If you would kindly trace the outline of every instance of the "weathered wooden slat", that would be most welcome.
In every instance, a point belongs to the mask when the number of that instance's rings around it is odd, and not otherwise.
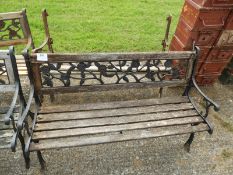
[[[140,114],[146,114],[162,112],[175,111],[186,110],[193,109],[193,107],[191,103],[182,103],[180,104],[168,104],[164,105],[137,107],[127,108],[107,109],[109,110],[103,109],[105,110],[87,111],[76,112],[62,113],[55,113],[39,115],[38,117],[38,121],[42,122],[44,119],[44,121],[49,120],[47,121],[58,120],[67,120],[82,119],[99,118],[115,116],[122,116]]]
[[[41,89],[42,93],[45,94],[50,94],[51,92],[56,93],[63,93],[82,92],[103,91],[119,90],[135,88],[145,88],[164,87],[169,87],[184,86],[188,83],[184,80],[175,80],[171,81],[165,81],[157,82],[133,83],[117,84],[99,85],[93,85],[79,86],[61,87],[45,87]]]
[[[11,19],[22,18],[23,17],[22,12],[23,11],[18,11],[20,12],[12,12],[4,13],[0,13],[0,19],[3,20],[7,20]]]
[[[76,120],[56,121],[56,122],[37,123],[35,130],[35,131],[48,130],[57,130],[65,128],[69,128],[90,127],[97,126],[114,125],[132,123],[144,122],[162,120],[176,118],[190,117],[192,116],[199,115],[194,111],[196,110],[190,110],[188,111],[169,112],[167,113],[147,114],[134,115],[117,117],[97,118],[94,119]]]
[[[23,71],[25,70],[21,71],[23,70],[19,71],[19,75],[24,75],[22,76],[28,75],[28,74],[27,70]],[[7,76],[6,72],[5,74],[4,72],[3,76]]]
[[[110,134],[102,136],[84,137],[71,137],[67,138],[42,140],[38,143],[36,143],[32,142],[30,146],[30,151],[44,150],[58,148],[63,148],[72,147],[83,146],[101,144],[105,143],[120,142],[125,141],[142,139],[151,138],[161,137],[165,136],[176,135],[186,134],[194,132],[201,132],[209,130],[208,126],[205,124],[200,124],[196,126],[179,126],[179,128],[175,128],[175,130],[173,127],[167,128],[168,127],[162,128],[157,128],[150,130],[137,130],[130,133],[126,132],[121,133],[117,134]]]
[[[16,39],[18,40],[13,40],[1,41],[0,43],[0,47],[5,46],[17,45],[22,44],[27,44],[28,43],[28,39]]]
[[[20,56],[16,55],[16,62],[19,63],[24,63],[25,65],[25,61],[23,57],[18,57]]]
[[[23,63],[17,63],[18,69],[19,70],[23,71],[26,70],[27,70],[26,65]]]
[[[180,107],[175,107],[175,105],[174,104],[173,108],[167,109],[163,107],[155,110],[156,111],[138,111],[133,109],[132,113],[130,108],[126,108],[129,110],[127,113],[122,113],[122,111],[119,111],[119,113],[116,109],[112,114],[109,110],[106,112],[102,112],[102,110],[95,111],[81,112],[77,113],[73,112],[69,113],[53,114],[38,115],[37,121],[38,125],[41,123],[53,122],[58,121],[77,120],[94,119],[110,117],[121,117],[129,115],[131,116],[143,114],[154,115],[164,115],[169,117],[183,116],[188,116],[197,114],[195,110],[188,110],[182,106]],[[157,116],[158,118],[161,116]],[[192,109],[192,108],[193,107],[189,108]]]
[[[0,139],[3,138],[11,138],[13,135],[13,130],[11,129],[12,130],[8,129],[10,130],[0,130]]]
[[[24,55],[15,55],[16,59],[16,62],[19,61],[25,62],[25,60],[23,56]]]
[[[9,59],[9,51],[7,50],[0,50],[0,56],[1,60],[0,58],[0,63],[4,63],[5,58],[6,59]]]
[[[0,114],[4,114],[5,113],[9,110],[10,106],[3,106],[1,107],[0,108]],[[18,105],[14,108],[13,112],[19,112],[19,106]]]
[[[2,142],[2,146],[0,142],[0,144],[0,149],[9,149],[10,147],[10,143],[5,143],[7,144],[3,143]]]
[[[0,149],[9,149],[10,147],[11,139],[13,138],[9,137],[5,137],[7,138],[0,138]]]
[[[10,55],[7,60],[6,58],[5,61],[5,66],[7,71],[7,75],[9,82],[9,84],[15,84],[16,80],[15,73],[12,62],[11,58],[10,60]]]
[[[185,103],[189,102],[189,99],[185,96],[179,96],[175,97],[167,97],[156,99],[142,99],[138,100],[118,101],[108,102],[96,103],[92,103],[80,105],[78,104],[71,105],[73,104],[66,105],[48,106],[42,106],[40,109],[40,113],[50,113],[69,112],[80,111],[93,110],[106,109],[125,108],[129,107],[148,106],[164,104],[172,104]]]
[[[24,66],[18,66],[18,71],[27,71],[26,65],[22,65]]]
[[[152,114],[165,112],[189,110],[194,108],[193,107],[190,103],[183,103],[181,104],[171,104],[163,105],[138,107],[126,108],[106,109],[101,110],[73,112],[65,113],[58,113],[40,114],[38,117],[38,122],[47,122],[56,121],[63,120],[61,121],[70,120],[86,119],[97,118],[102,118],[111,117],[132,115],[141,114]]]
[[[129,124],[125,124],[106,126],[95,127],[81,128],[69,129],[61,130],[43,131],[34,133],[33,138],[35,140],[41,139],[56,138],[66,137],[73,136],[95,134],[113,132],[118,132],[128,130],[132,130],[149,128],[153,128],[167,126],[179,125],[190,124],[195,124],[203,122],[203,119],[200,117],[189,117],[185,118],[171,119],[166,120],[147,122],[135,123]]]
[[[3,124],[4,120],[5,115],[4,114],[0,114],[0,126],[2,121]],[[17,121],[18,119],[18,113],[14,113],[14,120]]]
[[[26,76],[28,75],[28,72],[26,71],[19,71],[19,75]]]
[[[7,85],[0,85],[0,92],[14,92],[16,88],[16,86],[11,84]]]
[[[28,75],[28,72],[26,71],[19,71],[19,75],[24,75],[22,76]],[[4,72],[3,76],[7,76],[6,72],[5,74]]]
[[[48,53],[48,62],[56,63],[57,62],[68,62],[87,61],[106,61],[127,60],[142,60],[161,59],[159,60],[167,59],[165,60],[174,59],[180,60],[185,59],[189,59],[196,52],[192,51],[170,51],[168,52],[141,52],[121,53],[82,53],[78,54],[58,53],[60,54],[54,53]],[[32,63],[44,63],[41,61],[37,61],[37,55],[32,53],[31,57]]]
[[[1,133],[10,132],[14,131],[13,130],[13,127],[11,122],[10,125],[5,125],[4,120],[4,114],[0,114],[0,136],[1,134]],[[18,116],[15,112],[14,117],[15,122],[17,122],[18,118]]]
[[[0,122],[0,130],[6,130],[14,128],[12,126],[12,124],[8,125],[6,125],[2,122]]]

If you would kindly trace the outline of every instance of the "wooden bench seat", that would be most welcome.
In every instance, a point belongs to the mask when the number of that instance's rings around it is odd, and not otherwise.
[[[82,105],[42,107],[36,124],[34,129],[34,133],[32,138],[35,142],[30,147],[30,151],[34,151],[55,148],[62,148],[76,146],[80,146],[104,143],[140,139],[158,137],[172,135],[193,133],[192,132],[208,131],[209,127],[200,116],[199,116],[187,97],[179,97],[173,98],[169,97],[169,98],[128,101],[123,101]],[[189,124],[202,124],[197,126],[192,126]]]

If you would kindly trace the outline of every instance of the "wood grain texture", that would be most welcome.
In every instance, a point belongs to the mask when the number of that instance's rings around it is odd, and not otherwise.
[[[42,122],[47,120],[48,122],[52,121],[61,120],[65,120],[84,119],[99,118],[108,117],[112,117],[123,116],[141,114],[149,114],[165,112],[174,111],[180,111],[193,109],[193,107],[191,103],[183,103],[179,104],[172,104],[153,106],[138,107],[126,108],[111,109],[105,110],[107,109],[102,110],[77,112],[61,113],[57,113],[40,115],[38,117],[38,122]]]
[[[149,60],[154,59],[154,60],[158,59],[162,60],[177,59],[177,60],[190,59],[191,56],[195,54],[195,52],[193,51],[170,51],[166,52],[138,52],[118,53],[75,53],[71,54],[65,53],[48,53],[48,62],[56,63],[57,62],[68,62],[95,61],[111,61],[130,60]],[[32,53],[31,58],[31,62],[39,64],[43,63],[43,61],[37,61],[37,55]]]
[[[7,129],[1,130],[2,123],[0,121],[0,149],[8,149],[10,148],[10,144],[12,139],[13,134],[13,130],[11,129]]]
[[[0,85],[0,92],[14,92],[15,91],[16,87],[15,85]]]
[[[203,122],[203,119],[200,117],[186,117],[188,118],[184,118],[170,119],[157,121],[147,122],[136,123],[126,124],[113,125],[105,126],[100,126],[84,128],[78,128],[61,130],[43,131],[34,133],[33,138],[34,140],[38,140],[52,138],[57,138],[75,136],[88,135],[93,134],[106,133],[115,132],[119,132],[127,130],[132,130],[141,129],[152,128],[170,126],[178,125],[191,124],[197,124]]]
[[[30,146],[30,151],[45,150],[49,149],[62,148],[72,147],[83,146],[101,144],[105,143],[118,142],[133,140],[144,139],[160,137],[173,135],[177,135],[186,134],[194,132],[199,132],[208,131],[209,127],[205,124],[199,124],[201,125],[193,126],[188,125],[186,126],[179,126],[181,127],[175,129],[171,127],[172,128],[156,128],[152,130],[138,130],[129,133],[126,131],[122,133],[118,133],[100,136],[86,137],[70,137],[66,139],[62,138],[60,139],[56,139],[42,140],[38,143],[32,143]]]
[[[13,129],[13,128],[11,124],[10,125],[6,125],[2,122],[0,122],[0,130],[4,130]]]
[[[27,44],[28,43],[28,39],[18,39],[16,40],[1,41],[0,43],[0,47],[7,46],[16,45]]]
[[[197,116],[198,114],[193,110],[189,110],[187,111],[169,112],[165,113],[165,112],[161,113],[141,114],[130,115],[116,116],[108,116],[104,118],[98,118],[79,120],[71,120],[66,118],[66,120],[62,121],[57,121],[51,122],[51,121],[44,123],[37,123],[35,130],[35,131],[48,130],[57,130],[66,128],[70,128],[91,127],[95,126],[114,125],[121,124],[134,123],[152,121],[176,118],[180,118],[193,116]]]
[[[0,125],[2,121],[3,124],[4,122],[4,114],[1,114],[0,112]],[[18,116],[19,114],[18,113],[14,113],[13,116],[14,116],[14,120],[17,121],[18,120]]]
[[[184,96],[179,96],[175,97],[167,97],[156,99],[157,98],[149,99],[132,100],[124,101],[105,102],[99,103],[92,103],[79,105],[79,104],[60,105],[52,106],[48,106],[46,105],[41,107],[39,112],[40,114],[49,113],[71,112],[78,111],[85,111],[94,110],[105,109],[124,108],[131,107],[146,106],[150,106],[162,104],[172,104],[185,103],[189,102],[189,101],[188,97]]]
[[[7,106],[4,106],[0,107],[0,114],[2,114],[6,113],[9,109],[11,107]],[[19,105],[16,105],[13,111],[14,112],[19,112]]]
[[[18,18],[22,18],[23,17],[22,12],[23,11],[18,11],[20,12],[12,12],[4,13],[0,13],[0,19],[2,20],[6,20]]]

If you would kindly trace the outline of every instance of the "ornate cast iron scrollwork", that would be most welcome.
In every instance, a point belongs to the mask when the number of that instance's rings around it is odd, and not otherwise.
[[[51,87],[56,86],[65,86],[80,85],[80,86],[92,84],[119,84],[128,83],[151,82],[157,82],[161,81],[168,80],[180,79],[181,77],[177,68],[173,67],[172,60],[150,60],[146,61],[132,60],[127,61],[120,61],[98,62],[95,61],[91,62],[63,63],[56,63],[54,64],[50,63],[41,65],[40,69],[42,73],[42,82],[43,86]]]
[[[5,41],[3,40],[8,40],[19,39],[23,38],[21,26],[19,20],[20,19],[13,19],[11,20],[0,20],[0,40]]]

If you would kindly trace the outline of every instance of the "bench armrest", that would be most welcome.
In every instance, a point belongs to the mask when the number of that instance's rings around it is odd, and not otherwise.
[[[208,116],[209,112],[209,108],[212,106],[213,106],[215,111],[219,111],[220,108],[221,107],[206,95],[205,94],[199,87],[196,82],[195,77],[195,72],[197,60],[200,54],[200,48],[196,46],[194,46],[194,50],[196,51],[196,56],[194,57],[194,61],[192,67],[192,71],[190,79],[188,84],[183,94],[184,96],[188,96],[188,97],[192,103],[195,108],[202,117],[205,118]],[[205,112],[203,115],[203,111],[199,112],[196,106],[192,101],[191,99],[192,99],[189,94],[190,94],[190,90],[194,87],[197,91],[201,96],[202,96],[205,103]]]
[[[33,49],[32,53],[33,52],[36,53],[41,52],[46,45],[48,45],[48,48],[51,53],[53,53],[53,46],[52,48],[53,41],[51,37],[50,36],[48,24],[47,18],[48,14],[45,8],[44,10],[43,8],[42,13],[42,17],[44,26],[45,34],[45,38],[43,43],[37,48]]]
[[[31,83],[29,97],[27,103],[27,104],[22,114],[19,118],[17,123],[17,127],[19,131],[20,129],[20,132],[23,128],[23,124],[24,122],[27,118],[31,111],[30,110],[30,109],[34,95],[34,87]]]
[[[31,47],[34,48],[34,46],[33,42],[32,37],[29,37],[28,40],[28,42],[26,46],[23,50],[23,52],[30,49]]]
[[[194,77],[193,75],[189,83],[189,84],[186,88],[183,94],[183,95],[188,97],[194,108],[198,114],[199,114],[209,127],[209,131],[208,131],[211,135],[213,132],[213,127],[210,122],[209,122],[207,118],[209,114],[209,110],[211,106],[213,106],[215,111],[219,111],[220,108],[218,104],[216,103],[206,95],[205,94],[199,87],[196,82]],[[203,105],[204,109],[199,108],[197,104],[196,104],[194,100],[190,95],[190,93],[191,89],[195,89],[202,98],[203,96],[203,101],[206,103]]]
[[[194,77],[192,77],[192,83],[195,88],[199,93],[201,96],[202,94],[202,96],[206,101],[208,103],[209,107],[212,106],[213,106],[215,111],[219,111],[220,110],[220,106],[211,99],[206,95],[205,96],[204,91],[203,93],[197,84],[196,81]]]
[[[45,46],[49,43],[51,42],[48,40],[51,40],[51,38],[47,38],[47,36],[44,41],[39,47],[32,50],[33,53],[38,53],[42,51]]]
[[[32,141],[33,131],[34,130],[37,119],[38,111],[39,107],[39,103],[37,98],[35,96],[35,91],[34,86],[31,82],[29,98],[27,104],[27,105],[19,121],[18,122],[18,126],[17,126],[18,131],[23,129],[24,128],[27,132],[27,137],[24,136],[22,139],[23,139],[25,144],[24,147],[23,151],[26,158],[29,159],[30,150],[29,152],[30,145]],[[31,106],[33,99],[35,103],[35,109],[33,114],[30,110],[30,108]],[[31,124],[31,128],[29,125],[26,120],[29,115],[30,115],[32,120]]]
[[[16,134],[14,140],[18,140],[16,139],[19,138],[23,144],[23,151],[25,156],[28,157],[29,157],[29,148],[31,141],[33,133],[33,132],[37,118],[38,108],[39,108],[39,104],[36,97],[35,96],[34,92],[35,92],[33,84],[31,82],[30,91],[30,92],[26,107],[25,108],[18,120],[17,125],[17,136]],[[35,108],[34,112],[31,112],[30,108],[33,102],[34,99],[35,103]],[[16,144],[16,142],[15,141],[12,145],[11,143],[12,150],[15,150]],[[29,124],[27,119],[30,115],[32,122]],[[26,131],[24,136],[22,136],[21,131],[24,129]]]
[[[10,124],[12,113],[13,115],[14,108],[16,105],[17,100],[19,93],[19,83],[17,83],[19,82],[15,83],[16,87],[12,101],[9,109],[5,115],[4,117],[4,121],[6,125],[9,125]]]

